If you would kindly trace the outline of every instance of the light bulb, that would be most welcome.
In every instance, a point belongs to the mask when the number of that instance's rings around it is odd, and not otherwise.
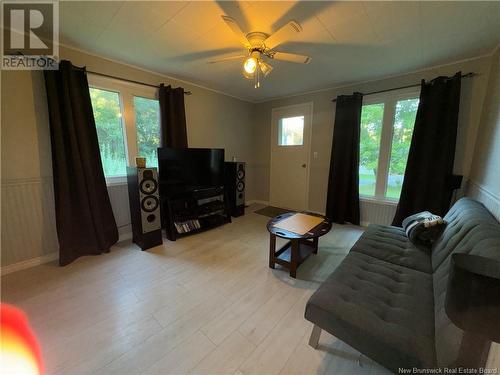
[[[243,66],[246,73],[247,72],[249,74],[253,74],[255,71],[257,67],[257,62],[255,58],[253,57],[248,57],[250,58],[246,59]]]

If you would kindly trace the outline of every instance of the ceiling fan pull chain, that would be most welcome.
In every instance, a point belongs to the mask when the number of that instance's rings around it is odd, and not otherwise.
[[[257,88],[258,76],[258,67],[254,73],[254,88]]]
[[[256,84],[255,88],[259,88],[260,86],[260,68],[261,67],[257,66],[255,77],[256,77]]]

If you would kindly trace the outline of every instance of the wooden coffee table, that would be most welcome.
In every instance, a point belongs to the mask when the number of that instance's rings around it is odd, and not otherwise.
[[[299,265],[304,262],[307,257],[312,253],[316,254],[318,250],[318,238],[329,232],[332,226],[331,222],[325,216],[306,212],[302,212],[305,214],[319,217],[325,220],[303,235],[302,235],[273,226],[278,222],[295,214],[295,212],[290,212],[275,217],[268,222],[267,229],[270,235],[269,267],[274,269],[276,263],[290,270],[290,276],[296,279],[296,272]],[[276,237],[284,238],[290,240],[282,247],[276,251]]]

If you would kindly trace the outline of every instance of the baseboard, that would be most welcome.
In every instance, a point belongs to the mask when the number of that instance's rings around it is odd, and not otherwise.
[[[260,204],[268,206],[269,204],[269,202],[268,201],[256,200],[250,200],[244,203],[246,204],[244,205],[248,206],[254,204]]]
[[[121,241],[131,240],[133,235],[131,231],[127,232],[121,233],[119,235],[118,243],[123,242]]]
[[[307,212],[308,212],[324,216],[326,216],[326,214],[327,213],[318,211],[312,210],[307,210]]]
[[[118,242],[120,242],[131,239],[132,237],[132,227],[130,223],[123,225],[118,227],[118,230],[119,238]]]
[[[59,255],[58,251],[41,256],[29,259],[19,262],[5,266],[1,267],[0,271],[0,275],[6,275],[18,271],[26,269],[37,266],[43,264],[51,262],[58,259]],[[119,233],[119,238],[118,242],[126,241],[132,239],[132,231],[126,231],[128,232]]]
[[[57,260],[59,256],[59,252],[53,252],[48,254],[38,257],[19,262],[5,266],[1,267],[0,273],[2,276],[8,274],[18,271],[26,269]]]

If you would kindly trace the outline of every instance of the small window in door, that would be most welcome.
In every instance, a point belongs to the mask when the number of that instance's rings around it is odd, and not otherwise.
[[[292,146],[303,145],[304,127],[304,116],[295,116],[297,117],[280,118],[278,126],[278,146]]]

